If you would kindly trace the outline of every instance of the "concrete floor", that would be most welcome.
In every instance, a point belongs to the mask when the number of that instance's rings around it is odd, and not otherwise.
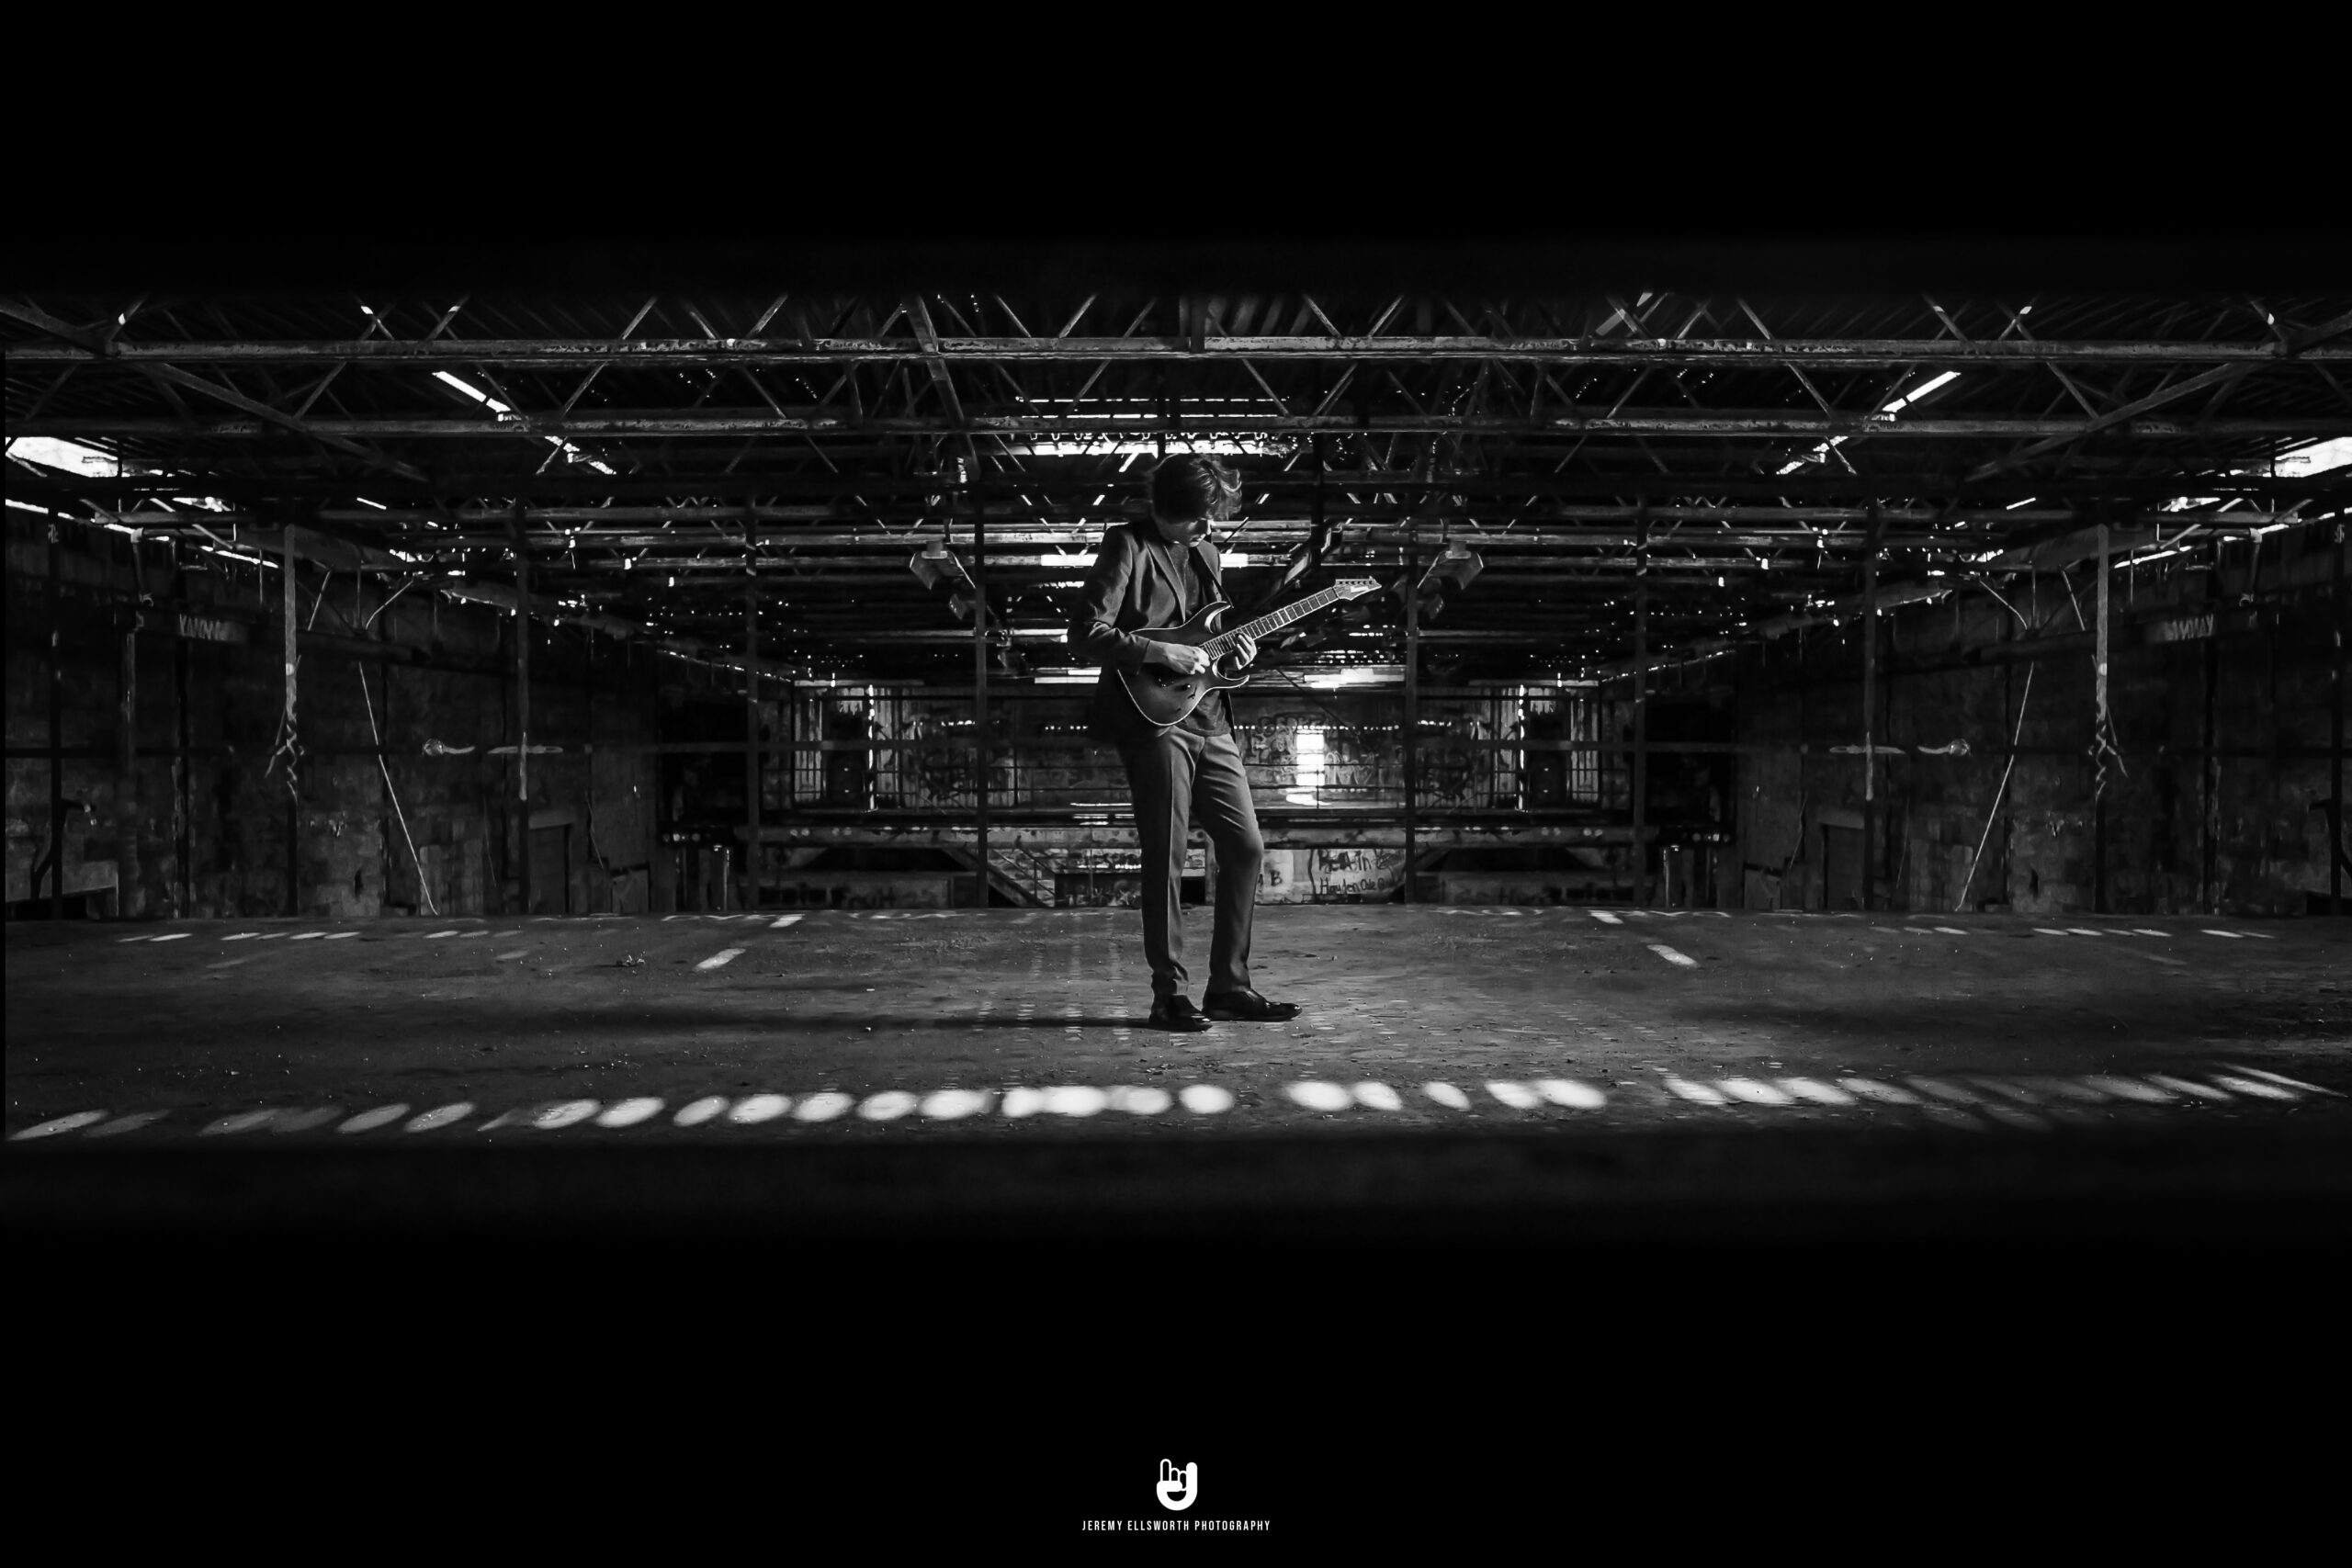
[[[363,1148],[474,1150],[473,1199],[560,1168],[594,1187],[632,1150],[691,1148],[741,1168],[682,1180],[673,1207],[735,1202],[836,1213],[1141,1206],[1231,1213],[1288,1201],[1303,1212],[1436,1204],[1507,1226],[1563,1205],[1589,1222],[1671,1192],[1757,1201],[1773,1190],[1835,1203],[2004,1193],[2013,1213],[2046,1189],[2121,1193],[2154,1214],[2204,1193],[2260,1189],[2328,1210],[2352,1191],[2352,920],[2123,919],[1401,907],[1270,907],[1260,910],[1255,966],[1261,990],[1306,1006],[1301,1020],[1171,1037],[1141,1027],[1148,989],[1132,910],[831,912],[779,916],[13,926],[6,931],[6,1123],[15,1214],[39,1214],[64,1179],[118,1183],[96,1205],[121,1220],[170,1199],[170,1154],[309,1150],[302,1183]],[[298,1170],[284,1159],[238,1167],[248,1197]],[[741,1167],[743,1152],[784,1147],[809,1159]],[[1117,1149],[1180,1150],[1148,1170]]]

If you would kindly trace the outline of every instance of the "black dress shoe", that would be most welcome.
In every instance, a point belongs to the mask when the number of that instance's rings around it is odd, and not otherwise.
[[[1254,990],[1247,988],[1234,992],[1204,994],[1204,1001],[1207,1015],[1210,1019],[1254,1021],[1284,1021],[1297,1017],[1303,1010],[1297,1004],[1272,1002]]]
[[[1185,997],[1179,995],[1156,999],[1148,1016],[1148,1027],[1172,1032],[1202,1032],[1211,1028],[1210,1020]]]

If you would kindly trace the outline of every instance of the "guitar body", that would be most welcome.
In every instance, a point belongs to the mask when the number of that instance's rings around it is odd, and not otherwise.
[[[1146,721],[1163,731],[1182,721],[1208,694],[1248,684],[1248,675],[1227,670],[1232,642],[1245,635],[1256,640],[1332,604],[1379,592],[1381,584],[1369,577],[1340,581],[1305,599],[1226,632],[1217,624],[1229,605],[1222,602],[1205,605],[1179,626],[1143,628],[1138,634],[1151,640],[1204,648],[1217,660],[1205,672],[1188,676],[1157,664],[1117,669],[1118,676],[1135,708]]]
[[[1247,674],[1224,674],[1216,667],[1199,674],[1185,676],[1165,666],[1148,663],[1134,668],[1119,668],[1117,673],[1136,709],[1148,722],[1163,730],[1180,723],[1212,692],[1247,685]],[[1204,645],[1219,635],[1217,625],[1228,605],[1214,603],[1202,608],[1180,626],[1142,629],[1136,634],[1155,641],[1193,646]]]

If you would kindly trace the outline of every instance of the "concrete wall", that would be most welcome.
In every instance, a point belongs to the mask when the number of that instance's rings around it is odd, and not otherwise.
[[[2096,568],[2011,585],[2007,608],[1976,591],[1882,615],[1876,743],[1905,749],[1879,759],[1875,867],[1881,908],[1998,908],[2052,915],[2095,908],[2100,871],[2098,800],[2105,799],[2104,907],[2112,913],[2300,913],[2329,886],[2328,795],[2334,621],[2332,535],[2303,527],[2252,546],[2209,547],[2159,567],[2113,574],[2109,702],[2116,749],[2102,779],[2094,756]],[[1737,850],[1743,900],[1749,908],[1846,908],[1860,888],[1838,856],[1860,850],[1862,760],[1827,749],[1860,745],[1860,629],[1853,625],[1790,635],[1741,660],[1739,740],[1776,750],[1739,757]],[[1919,754],[1965,741],[1965,757]],[[2018,659],[2019,644],[2041,645],[2044,657]]]
[[[66,887],[119,886],[108,912],[137,916],[359,916],[388,912],[490,913],[518,909],[514,761],[486,754],[514,740],[513,616],[415,592],[384,605],[385,588],[306,564],[298,570],[300,624],[309,632],[390,644],[401,657],[383,660],[311,643],[299,655],[295,731],[305,754],[292,779],[269,766],[282,708],[278,574],[187,552],[183,573],[164,547],[67,525],[60,656],[63,745],[104,753],[64,761]],[[645,906],[658,800],[654,757],[643,752],[587,753],[586,746],[640,747],[657,738],[652,660],[577,630],[534,623],[533,744],[562,747],[562,755],[531,758],[529,804],[535,826],[566,828],[562,896],[545,906],[578,912]],[[6,728],[11,752],[47,746],[50,671],[45,540],[32,526],[10,517]],[[6,767],[6,899],[33,897],[32,871],[49,842],[48,761],[12,754]],[[141,591],[147,622],[130,639],[137,762],[123,768],[125,640]],[[182,608],[234,642],[175,636]],[[459,752],[429,756],[428,740]]]

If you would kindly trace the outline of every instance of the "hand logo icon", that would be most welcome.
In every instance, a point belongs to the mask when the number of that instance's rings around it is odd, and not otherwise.
[[[1161,1505],[1171,1511],[1182,1511],[1192,1505],[1197,1495],[1197,1463],[1191,1463],[1180,1468],[1163,1459],[1157,1488],[1157,1495]]]

